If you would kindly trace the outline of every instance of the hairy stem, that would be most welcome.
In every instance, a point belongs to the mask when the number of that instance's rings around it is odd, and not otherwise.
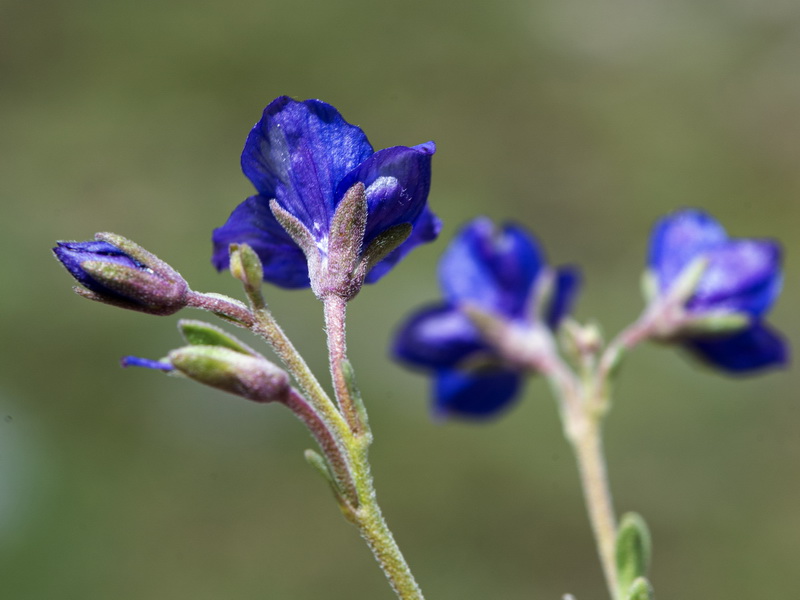
[[[353,514],[353,522],[359,529],[361,535],[374,555],[399,600],[424,600],[422,593],[380,510],[368,461],[366,444],[362,444],[360,449],[351,447],[356,455],[354,462],[355,479],[360,501],[359,507]]]
[[[340,410],[351,429],[357,436],[364,433],[365,427],[360,418],[350,394],[350,388],[344,370],[344,363],[347,359],[346,350],[346,331],[345,327],[346,307],[346,299],[334,294],[329,294],[324,299],[324,310],[331,374],[336,398]]]

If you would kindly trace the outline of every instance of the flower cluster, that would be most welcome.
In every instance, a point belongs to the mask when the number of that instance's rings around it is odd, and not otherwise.
[[[436,149],[433,141],[412,147],[396,146],[375,152],[361,129],[346,122],[334,107],[318,100],[297,101],[281,96],[270,103],[246,140],[241,162],[243,171],[258,191],[238,206],[224,225],[213,232],[213,263],[218,270],[229,267],[228,249],[232,243],[246,243],[255,250],[262,262],[265,280],[285,288],[315,287],[315,293],[337,283],[325,281],[333,268],[341,270],[342,266],[328,264],[341,258],[333,252],[335,246],[350,243],[356,246],[357,260],[369,250],[368,263],[356,276],[368,283],[376,282],[416,245],[436,239],[441,223],[427,206],[431,174],[431,158]],[[340,208],[348,197],[365,203],[366,215],[358,216],[357,208],[347,208],[356,215],[341,222],[345,235],[355,236],[355,240],[337,241],[341,234],[334,225]],[[360,266],[347,264],[344,270],[358,270]],[[384,234],[395,232],[387,246]],[[352,285],[359,288],[361,280]],[[366,221],[357,225],[358,218]]]
[[[651,238],[648,261],[651,277],[655,280],[657,297],[671,299],[689,272],[689,288],[677,298],[683,310],[681,324],[666,336],[679,343],[710,365],[728,372],[742,373],[785,364],[788,359],[788,348],[782,337],[763,321],[779,294],[782,286],[780,246],[773,240],[730,239],[723,227],[709,215],[697,210],[683,210],[663,218],[656,224]],[[719,330],[717,323],[729,325]]]
[[[469,417],[481,417],[497,413],[511,402],[521,385],[525,367],[487,340],[470,315],[475,309],[527,332],[541,321],[550,329],[555,329],[570,309],[579,281],[577,272],[570,268],[550,270],[535,239],[518,225],[506,225],[498,232],[488,219],[480,218],[467,225],[453,241],[441,259],[439,273],[444,300],[415,313],[401,327],[396,337],[393,352],[396,357],[407,364],[433,371],[435,382],[435,414]]]

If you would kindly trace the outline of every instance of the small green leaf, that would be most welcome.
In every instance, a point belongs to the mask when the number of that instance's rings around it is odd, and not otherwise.
[[[371,434],[369,425],[367,412],[361,395],[356,383],[354,370],[349,360],[345,359],[341,361],[341,369],[347,384],[348,390],[352,403],[356,410],[360,422],[363,427],[364,433],[367,437],[367,443],[371,443]]]
[[[190,345],[213,346],[221,346],[245,354],[258,357],[258,353],[236,338],[220,328],[204,322],[195,320],[180,320],[178,323],[179,330],[184,338]]]
[[[628,590],[636,579],[645,576],[649,567],[651,552],[651,540],[649,531],[643,518],[635,513],[628,513],[623,516],[618,529],[616,548],[617,573],[619,590],[623,591]]]
[[[311,449],[306,449],[304,452],[304,456],[307,463],[311,466],[332,486],[337,490],[337,485],[325,459],[317,452]]]

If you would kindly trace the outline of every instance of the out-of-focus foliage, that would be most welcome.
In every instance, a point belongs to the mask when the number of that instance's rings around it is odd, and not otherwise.
[[[580,262],[587,279],[577,316],[598,318],[612,334],[639,311],[638,283],[650,226],[657,217],[681,205],[704,207],[737,236],[778,238],[786,244],[786,289],[771,318],[796,346],[800,336],[799,302],[800,160],[800,6],[787,0],[592,2],[585,0],[489,3],[410,0],[406,2],[205,2],[4,0],[0,5],[0,199],[2,203],[2,357],[0,369],[0,572],[4,597],[16,600],[184,598],[373,599],[393,597],[370,555],[301,456],[312,440],[281,406],[258,406],[157,373],[119,370],[117,360],[127,354],[156,357],[181,344],[174,317],[152,317],[90,303],[70,293],[71,280],[48,254],[55,239],[88,239],[98,230],[128,235],[178,268],[195,289],[239,294],[234,280],[210,267],[210,234],[252,190],[237,166],[245,136],[265,105],[279,94],[323,98],[367,131],[375,147],[437,141],[430,205],[445,221],[441,242],[419,249],[378,285],[366,288],[350,307],[350,349],[377,439],[372,455],[383,508],[429,599],[600,597],[603,586],[571,458],[544,382],[532,381],[518,406],[495,424],[434,424],[428,419],[427,381],[388,362],[391,327],[420,302],[436,299],[435,261],[458,226],[477,214],[520,220],[540,237],[554,263]],[[702,370],[670,351],[645,347],[626,363],[607,430],[611,476],[619,512],[635,510],[646,516],[654,537],[653,585],[663,598],[763,598],[784,596],[800,586],[795,560],[800,550],[798,374],[792,370],[739,382]],[[326,373],[320,307],[310,292],[266,291],[275,313],[318,372]]]

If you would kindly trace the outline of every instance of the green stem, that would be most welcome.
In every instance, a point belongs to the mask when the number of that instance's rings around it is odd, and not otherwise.
[[[359,507],[352,513],[352,520],[375,557],[399,600],[424,600],[423,595],[383,516],[377,501],[373,480],[367,458],[367,448],[365,443],[360,449],[351,446],[355,453],[353,464],[356,485],[360,502]]]
[[[598,420],[586,418],[582,427],[571,427],[570,439],[578,464],[582,488],[606,583],[612,599],[617,597],[616,545],[617,527],[603,449],[600,424]]]
[[[528,367],[546,375],[555,391],[565,434],[573,449],[578,465],[582,490],[606,583],[612,599],[617,597],[616,542],[617,528],[602,442],[601,423],[609,404],[606,393],[606,383],[599,378],[607,376],[610,369],[587,373],[583,379],[579,379],[555,351],[553,344],[547,344],[545,352],[531,354],[528,360]]]
[[[345,321],[345,301],[337,297],[325,303],[326,326],[333,381],[337,399],[345,416],[336,407],[311,371],[302,357],[274,319],[265,304],[255,303],[252,311],[236,300],[222,296],[190,292],[188,305],[216,313],[238,325],[249,329],[267,341],[296,380],[308,400],[308,405],[299,393],[290,394],[288,403],[295,414],[311,429],[333,470],[341,493],[340,505],[346,518],[356,525],[400,600],[425,600],[381,513],[377,500],[367,455],[371,437],[351,395],[352,379],[343,371],[346,358]]]

